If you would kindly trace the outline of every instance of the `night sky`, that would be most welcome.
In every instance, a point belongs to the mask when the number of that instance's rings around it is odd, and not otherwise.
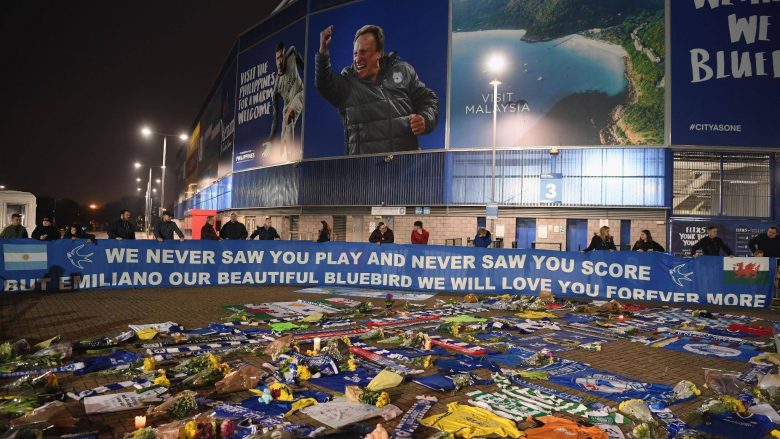
[[[132,167],[136,160],[146,165],[161,165],[163,140],[148,141],[139,134],[140,126],[147,124],[160,131],[176,133],[189,131],[238,35],[268,16],[280,0],[182,0],[118,2],[110,1],[33,1],[11,0],[0,4],[0,43],[2,58],[0,90],[1,113],[0,122],[0,184],[7,188],[60,198],[71,198],[81,203],[104,203],[136,194],[136,176],[147,179],[148,167],[139,172]],[[175,151],[169,139],[166,200],[174,200]]]

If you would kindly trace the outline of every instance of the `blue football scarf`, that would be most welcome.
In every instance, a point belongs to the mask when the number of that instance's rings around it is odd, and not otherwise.
[[[122,350],[118,350],[109,355],[105,356],[88,357],[83,360],[84,367],[75,371],[75,375],[81,375],[102,370],[113,368],[122,365],[127,365],[142,360],[143,356],[141,355]]]
[[[652,346],[680,352],[684,352],[711,357],[745,362],[749,362],[751,358],[760,354],[761,352],[751,345],[746,343],[741,343],[737,341],[723,341],[706,337],[673,336],[654,342]]]
[[[589,393],[618,402],[630,399],[640,399],[650,402],[661,402],[669,404],[674,403],[674,392],[672,387],[664,384],[648,383],[641,382],[605,371],[592,368],[586,364],[574,361],[562,360],[555,363],[534,370],[548,372],[550,382]]]
[[[419,422],[425,415],[428,411],[438,400],[434,397],[429,397],[417,396],[417,399],[415,403],[409,410],[405,412],[392,434],[390,435],[390,439],[411,439],[415,430],[419,427]]]
[[[495,372],[500,371],[500,367],[496,365],[490,360],[489,356],[475,357],[461,354],[457,354],[451,359],[439,359],[434,362],[435,366],[441,371],[457,373],[466,372],[478,369],[487,369]]]
[[[449,374],[438,373],[422,377],[414,377],[411,381],[433,390],[442,391],[450,391],[455,390],[455,385],[453,382],[452,377],[456,374]],[[488,385],[492,383],[493,379],[487,379],[483,380],[478,378],[472,374],[470,375],[475,385]]]
[[[522,364],[526,360],[535,354],[535,351],[522,348],[510,348],[505,353],[497,354],[492,354],[488,356],[491,361],[511,367],[516,367]]]
[[[589,323],[599,319],[593,316],[580,314],[568,313],[560,317],[568,323]]]
[[[536,352],[545,349],[554,352],[558,352],[572,350],[581,344],[596,343],[606,343],[612,340],[604,338],[592,336],[584,334],[567,331],[557,331],[542,335],[538,335],[521,338],[517,338],[510,343],[514,346],[527,349]]]

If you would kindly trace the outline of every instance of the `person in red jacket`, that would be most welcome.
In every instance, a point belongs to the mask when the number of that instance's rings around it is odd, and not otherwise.
[[[414,221],[414,228],[411,234],[411,244],[422,244],[424,245],[428,243],[429,237],[429,232],[423,228],[423,223],[420,221]]]

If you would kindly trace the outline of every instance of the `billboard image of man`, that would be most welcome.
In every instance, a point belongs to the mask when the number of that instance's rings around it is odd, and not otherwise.
[[[365,25],[356,32],[353,42],[353,63],[337,74],[333,71],[328,50],[333,34],[332,24],[320,33],[320,47],[316,57],[315,85],[323,98],[338,109],[343,125],[347,155],[385,153],[420,149],[417,136],[430,133],[435,129],[438,119],[438,108],[439,100],[435,93],[420,80],[414,68],[399,58],[395,52],[384,53],[385,39],[383,28],[375,25]]]
[[[283,100],[284,104],[282,112],[282,123],[280,144],[282,149],[281,154],[282,160],[290,160],[289,148],[294,144],[294,132],[295,126],[302,112],[304,100],[304,85],[297,67],[304,68],[304,62],[295,47],[291,46],[285,50],[284,42],[280,41],[276,46],[275,57],[277,72],[276,80],[272,92],[272,99],[271,103],[272,117],[271,128],[268,141],[263,144],[262,156],[266,157],[269,153],[269,149],[276,134],[279,120],[277,106],[279,96]]]

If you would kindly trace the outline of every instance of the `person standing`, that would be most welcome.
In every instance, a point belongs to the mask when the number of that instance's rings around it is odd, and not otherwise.
[[[214,216],[207,216],[206,223],[202,226],[201,231],[200,238],[202,240],[220,240],[220,239],[215,230],[213,222],[214,222]]]
[[[492,241],[492,236],[490,232],[484,227],[480,227],[473,241],[474,247],[487,248],[491,245]]]
[[[632,251],[649,252],[665,252],[665,249],[659,244],[653,240],[650,230],[642,230],[639,240],[636,242],[632,248]]]
[[[95,235],[88,233],[86,233],[84,227],[78,224],[71,224],[66,230],[63,239],[69,239],[73,240],[80,239],[85,239],[92,243],[95,243],[96,239]]]
[[[411,244],[420,244],[424,245],[428,244],[429,236],[429,232],[423,228],[423,223],[419,220],[414,222],[414,227],[411,233]]]
[[[42,225],[35,228],[32,233],[31,238],[36,240],[47,241],[59,240],[62,237],[58,229],[52,225],[50,218],[46,217],[42,221]]]
[[[707,235],[700,240],[691,248],[690,255],[695,256],[698,250],[701,249],[703,255],[710,256],[719,256],[722,249],[728,256],[733,256],[733,253],[723,240],[717,236],[718,230],[716,226],[712,225],[707,228]]]
[[[226,240],[246,240],[248,236],[248,233],[244,224],[237,221],[238,216],[234,211],[230,216],[230,220],[223,225],[221,229],[219,234],[221,239]]]
[[[599,229],[599,233],[594,235],[589,246],[582,252],[589,252],[595,250],[601,250],[616,251],[616,246],[615,246],[613,237],[609,234],[610,228],[607,226],[603,226]]]
[[[125,209],[120,211],[120,217],[110,225],[107,232],[109,239],[124,240],[124,239],[133,240],[135,239],[135,230],[133,225],[130,221],[131,215],[130,211]]]
[[[318,238],[316,242],[320,243],[325,242],[329,242],[331,239],[331,229],[327,222],[323,220],[322,222],[321,220],[322,227],[319,231],[319,235]]]
[[[249,238],[252,240],[256,237],[260,240],[277,240],[282,238],[280,236],[274,227],[272,227],[272,221],[270,216],[266,216],[265,219],[264,224],[261,228],[259,225]]]
[[[2,232],[0,232],[0,239],[19,239],[28,238],[28,233],[25,227],[21,225],[21,215],[17,213],[13,213],[11,217],[11,224],[4,228]]]
[[[369,238],[369,242],[372,243],[383,244],[394,243],[394,235],[392,230],[383,222],[379,222],[378,226],[372,233]]]
[[[178,236],[180,241],[184,242],[184,235],[177,225],[172,219],[172,215],[169,211],[165,211],[162,218],[154,232],[156,239],[160,242],[167,240],[174,240],[174,233]]]
[[[767,232],[760,234],[752,238],[749,242],[749,247],[754,256],[758,256],[757,252],[761,252],[762,256],[769,257],[780,257],[780,238],[778,238],[778,226],[772,226],[768,228]]]

